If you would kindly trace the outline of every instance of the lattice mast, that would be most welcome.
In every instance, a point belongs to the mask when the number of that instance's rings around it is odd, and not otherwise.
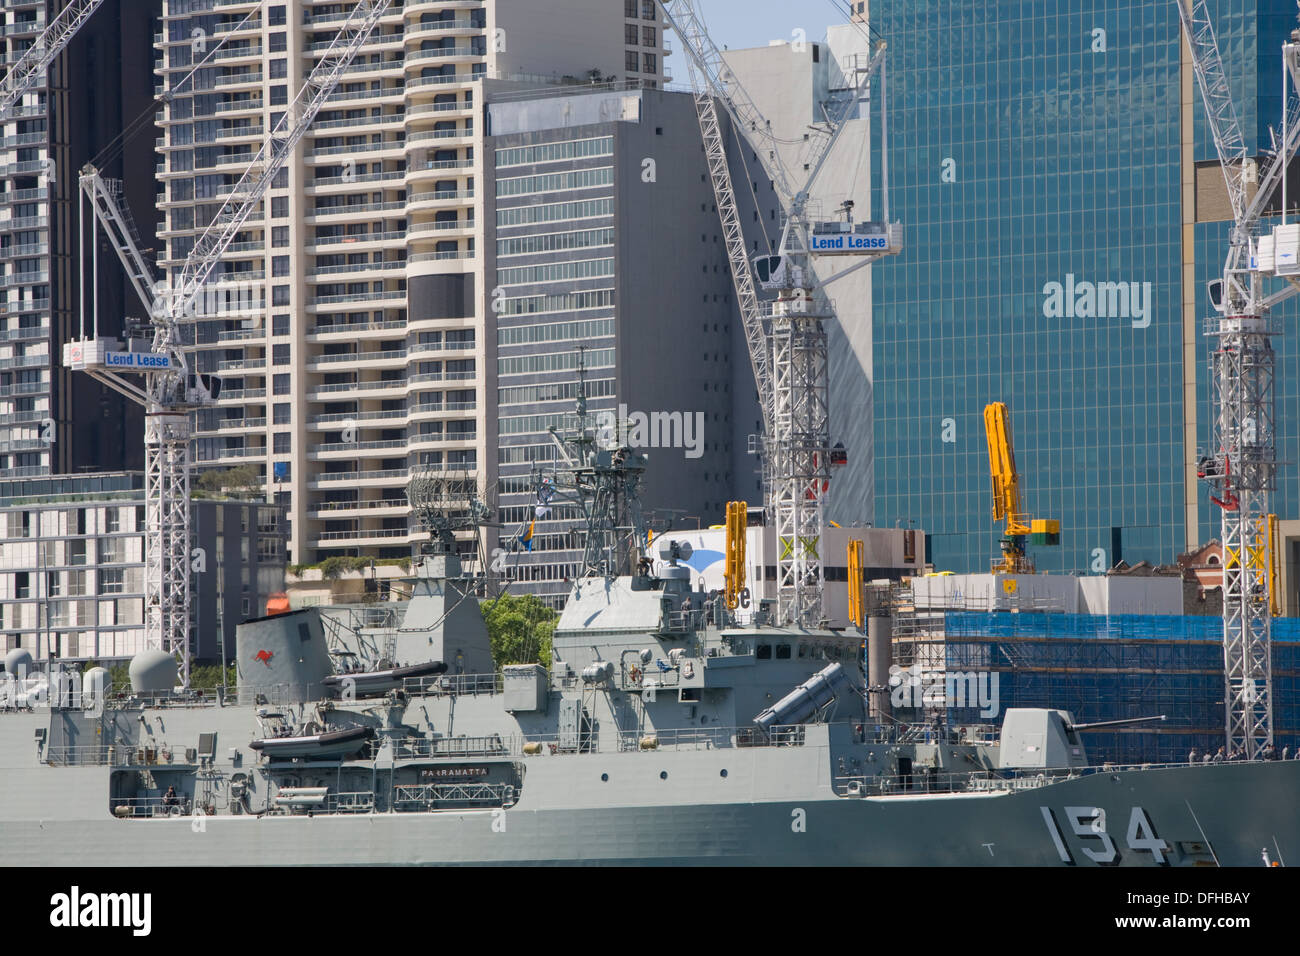
[[[181,329],[229,246],[258,206],[348,66],[388,8],[392,0],[361,0],[350,14],[242,176],[232,188],[171,283],[152,284],[153,270],[139,249],[134,228],[117,183],[103,179],[93,167],[87,167],[80,178],[82,195],[125,267],[136,292],[150,308],[153,330],[150,354],[158,359],[158,367],[129,366],[144,378],[143,388],[123,373],[121,364],[105,361],[107,351],[98,338],[98,315],[88,324],[83,301],[83,329],[93,323],[94,338],[65,345],[65,364],[85,371],[145,407],[145,645],[176,653],[182,687],[189,687],[191,602],[190,466],[191,411],[213,400],[209,387],[191,372]]]
[[[71,0],[67,4],[8,71],[0,83],[0,119],[8,118],[21,97],[41,82],[50,66],[79,30],[102,4],[104,0]]]
[[[1272,339],[1281,329],[1269,315],[1271,308],[1300,290],[1295,277],[1274,269],[1289,285],[1268,295],[1263,280],[1270,271],[1259,266],[1260,219],[1279,184],[1285,224],[1286,187],[1283,175],[1300,144],[1300,110],[1294,97],[1285,97],[1282,136],[1260,167],[1248,153],[1204,0],[1176,0],[1212,138],[1219,158],[1233,215],[1216,314],[1206,319],[1205,334],[1215,342],[1210,365],[1215,403],[1211,451],[1198,462],[1198,476],[1211,484],[1213,501],[1220,507],[1223,551],[1223,625],[1225,668],[1225,709],[1227,746],[1252,758],[1272,740],[1271,621],[1267,556],[1270,497],[1276,486],[1274,355]],[[1297,33],[1283,47],[1284,81],[1299,89]],[[1271,254],[1273,238],[1266,239]]]
[[[727,67],[691,0],[663,0],[664,13],[686,52],[705,152],[756,383],[763,420],[762,465],[766,509],[777,530],[777,614],[786,623],[815,627],[823,616],[824,571],[821,556],[831,461],[826,320],[835,316],[811,263],[808,210],[809,192],[852,113],[867,95],[872,78],[879,70],[883,116],[884,44],[879,44],[846,106],[832,121],[832,132],[817,143],[807,165],[812,168],[799,189],[792,188],[771,126]],[[789,264],[785,286],[767,309],[756,294],[716,104],[724,106],[736,131],[751,143],[786,210],[781,252]]]

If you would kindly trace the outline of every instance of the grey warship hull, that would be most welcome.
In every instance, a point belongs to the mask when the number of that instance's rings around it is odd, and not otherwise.
[[[994,866],[1116,865],[1245,866],[1300,859],[1300,761],[1117,769],[987,792],[841,795],[829,777],[830,738],[813,729],[802,747],[541,756],[529,764],[521,798],[510,808],[276,815],[162,814],[145,819],[115,819],[104,800],[112,771],[102,767],[45,768],[6,767],[0,787],[0,860],[9,865],[146,866],[295,865],[939,865]],[[1081,807],[1091,816],[1081,835],[1069,822]]]

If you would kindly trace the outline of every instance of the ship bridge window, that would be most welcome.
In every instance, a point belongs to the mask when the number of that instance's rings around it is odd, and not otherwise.
[[[807,656],[807,646],[801,642],[798,647],[798,656],[801,660]]]
[[[788,644],[777,644],[775,656],[777,660],[787,660],[791,658],[791,646]]]
[[[759,660],[770,660],[772,655],[772,649],[770,644],[763,643],[757,646],[756,658]]]

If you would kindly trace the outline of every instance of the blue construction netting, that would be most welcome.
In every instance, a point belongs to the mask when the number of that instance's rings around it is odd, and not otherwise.
[[[1171,640],[1216,641],[1221,639],[1223,626],[1220,618],[1207,616],[1153,615],[1106,615],[953,611],[945,613],[945,627],[948,635],[993,636],[1073,637],[1124,640]],[[1273,620],[1272,637],[1276,642],[1300,642],[1300,618],[1278,618]]]
[[[1192,748],[1214,750],[1223,744],[1225,718],[1221,619],[1207,616],[1129,615],[1108,616],[994,612],[948,612],[945,616],[945,657],[948,672],[988,672],[997,675],[999,719],[1011,707],[1051,707],[1069,710],[1077,723],[1163,715],[1167,720],[1156,724],[1088,732],[1084,740],[1094,758],[1126,763],[1185,759]],[[1288,618],[1273,621],[1273,698],[1276,747],[1300,747],[1300,619]],[[949,708],[949,719],[955,723],[973,723],[989,719],[974,707]]]

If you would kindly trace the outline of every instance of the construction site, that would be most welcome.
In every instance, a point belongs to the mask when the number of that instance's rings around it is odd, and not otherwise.
[[[129,707],[208,707],[192,667],[222,664],[223,734],[247,716],[266,807],[253,811],[243,776],[222,791],[231,815],[508,809],[520,798],[523,758],[799,747],[850,713],[832,798],[1051,785],[1054,771],[1197,762],[1222,748],[1234,763],[1300,754],[1300,517],[1294,467],[1279,453],[1297,409],[1287,401],[1284,340],[1300,338],[1281,316],[1300,286],[1289,164],[1300,146],[1300,21],[1280,45],[1281,112],[1264,148],[1236,103],[1208,0],[1168,0],[1188,157],[1208,152],[1187,192],[1220,198],[1221,220],[1187,220],[1225,249],[1192,328],[1170,323],[1180,359],[1209,369],[1185,381],[1185,417],[1163,423],[1167,462],[1064,447],[1075,414],[1090,442],[1139,434],[1109,399],[1049,394],[1060,382],[1107,394],[1095,370],[1068,365],[1157,347],[1104,337],[1144,331],[1143,280],[1044,284],[992,307],[1005,325],[1004,351],[963,379],[955,309],[937,309],[929,328],[912,321],[929,288],[913,281],[951,224],[919,219],[926,190],[966,184],[953,157],[928,157],[927,185],[916,154],[918,89],[912,45],[894,40],[860,2],[825,40],[727,50],[706,27],[701,0],[556,3],[554,18],[506,0],[157,0],[150,23],[155,84],[84,150],[94,161],[51,175],[51,79],[75,50],[122,58],[111,37],[79,33],[99,13],[125,35],[135,27],[106,0],[3,4],[8,69],[0,86],[10,185],[0,417],[12,416],[0,491],[0,709],[27,714],[64,673],[130,661]],[[136,722],[54,723],[40,765],[114,766],[112,814],[161,806]],[[493,659],[480,609],[534,595],[553,615],[529,659]],[[1107,347],[1039,348],[1054,369],[1030,368],[1025,318],[1124,320],[1098,334]],[[93,409],[139,447],[110,469],[56,461]],[[1006,718],[1021,750],[952,783],[947,746],[989,742]],[[956,382],[961,410],[913,416],[929,369]],[[211,731],[183,766],[242,766]],[[127,143],[156,133],[157,167],[135,168]],[[429,767],[450,756],[489,762],[454,767],[455,795]],[[38,258],[62,243],[54,292]],[[959,288],[969,268],[929,276],[935,288]],[[197,807],[207,778],[174,777]],[[895,760],[884,784],[863,762]]]

